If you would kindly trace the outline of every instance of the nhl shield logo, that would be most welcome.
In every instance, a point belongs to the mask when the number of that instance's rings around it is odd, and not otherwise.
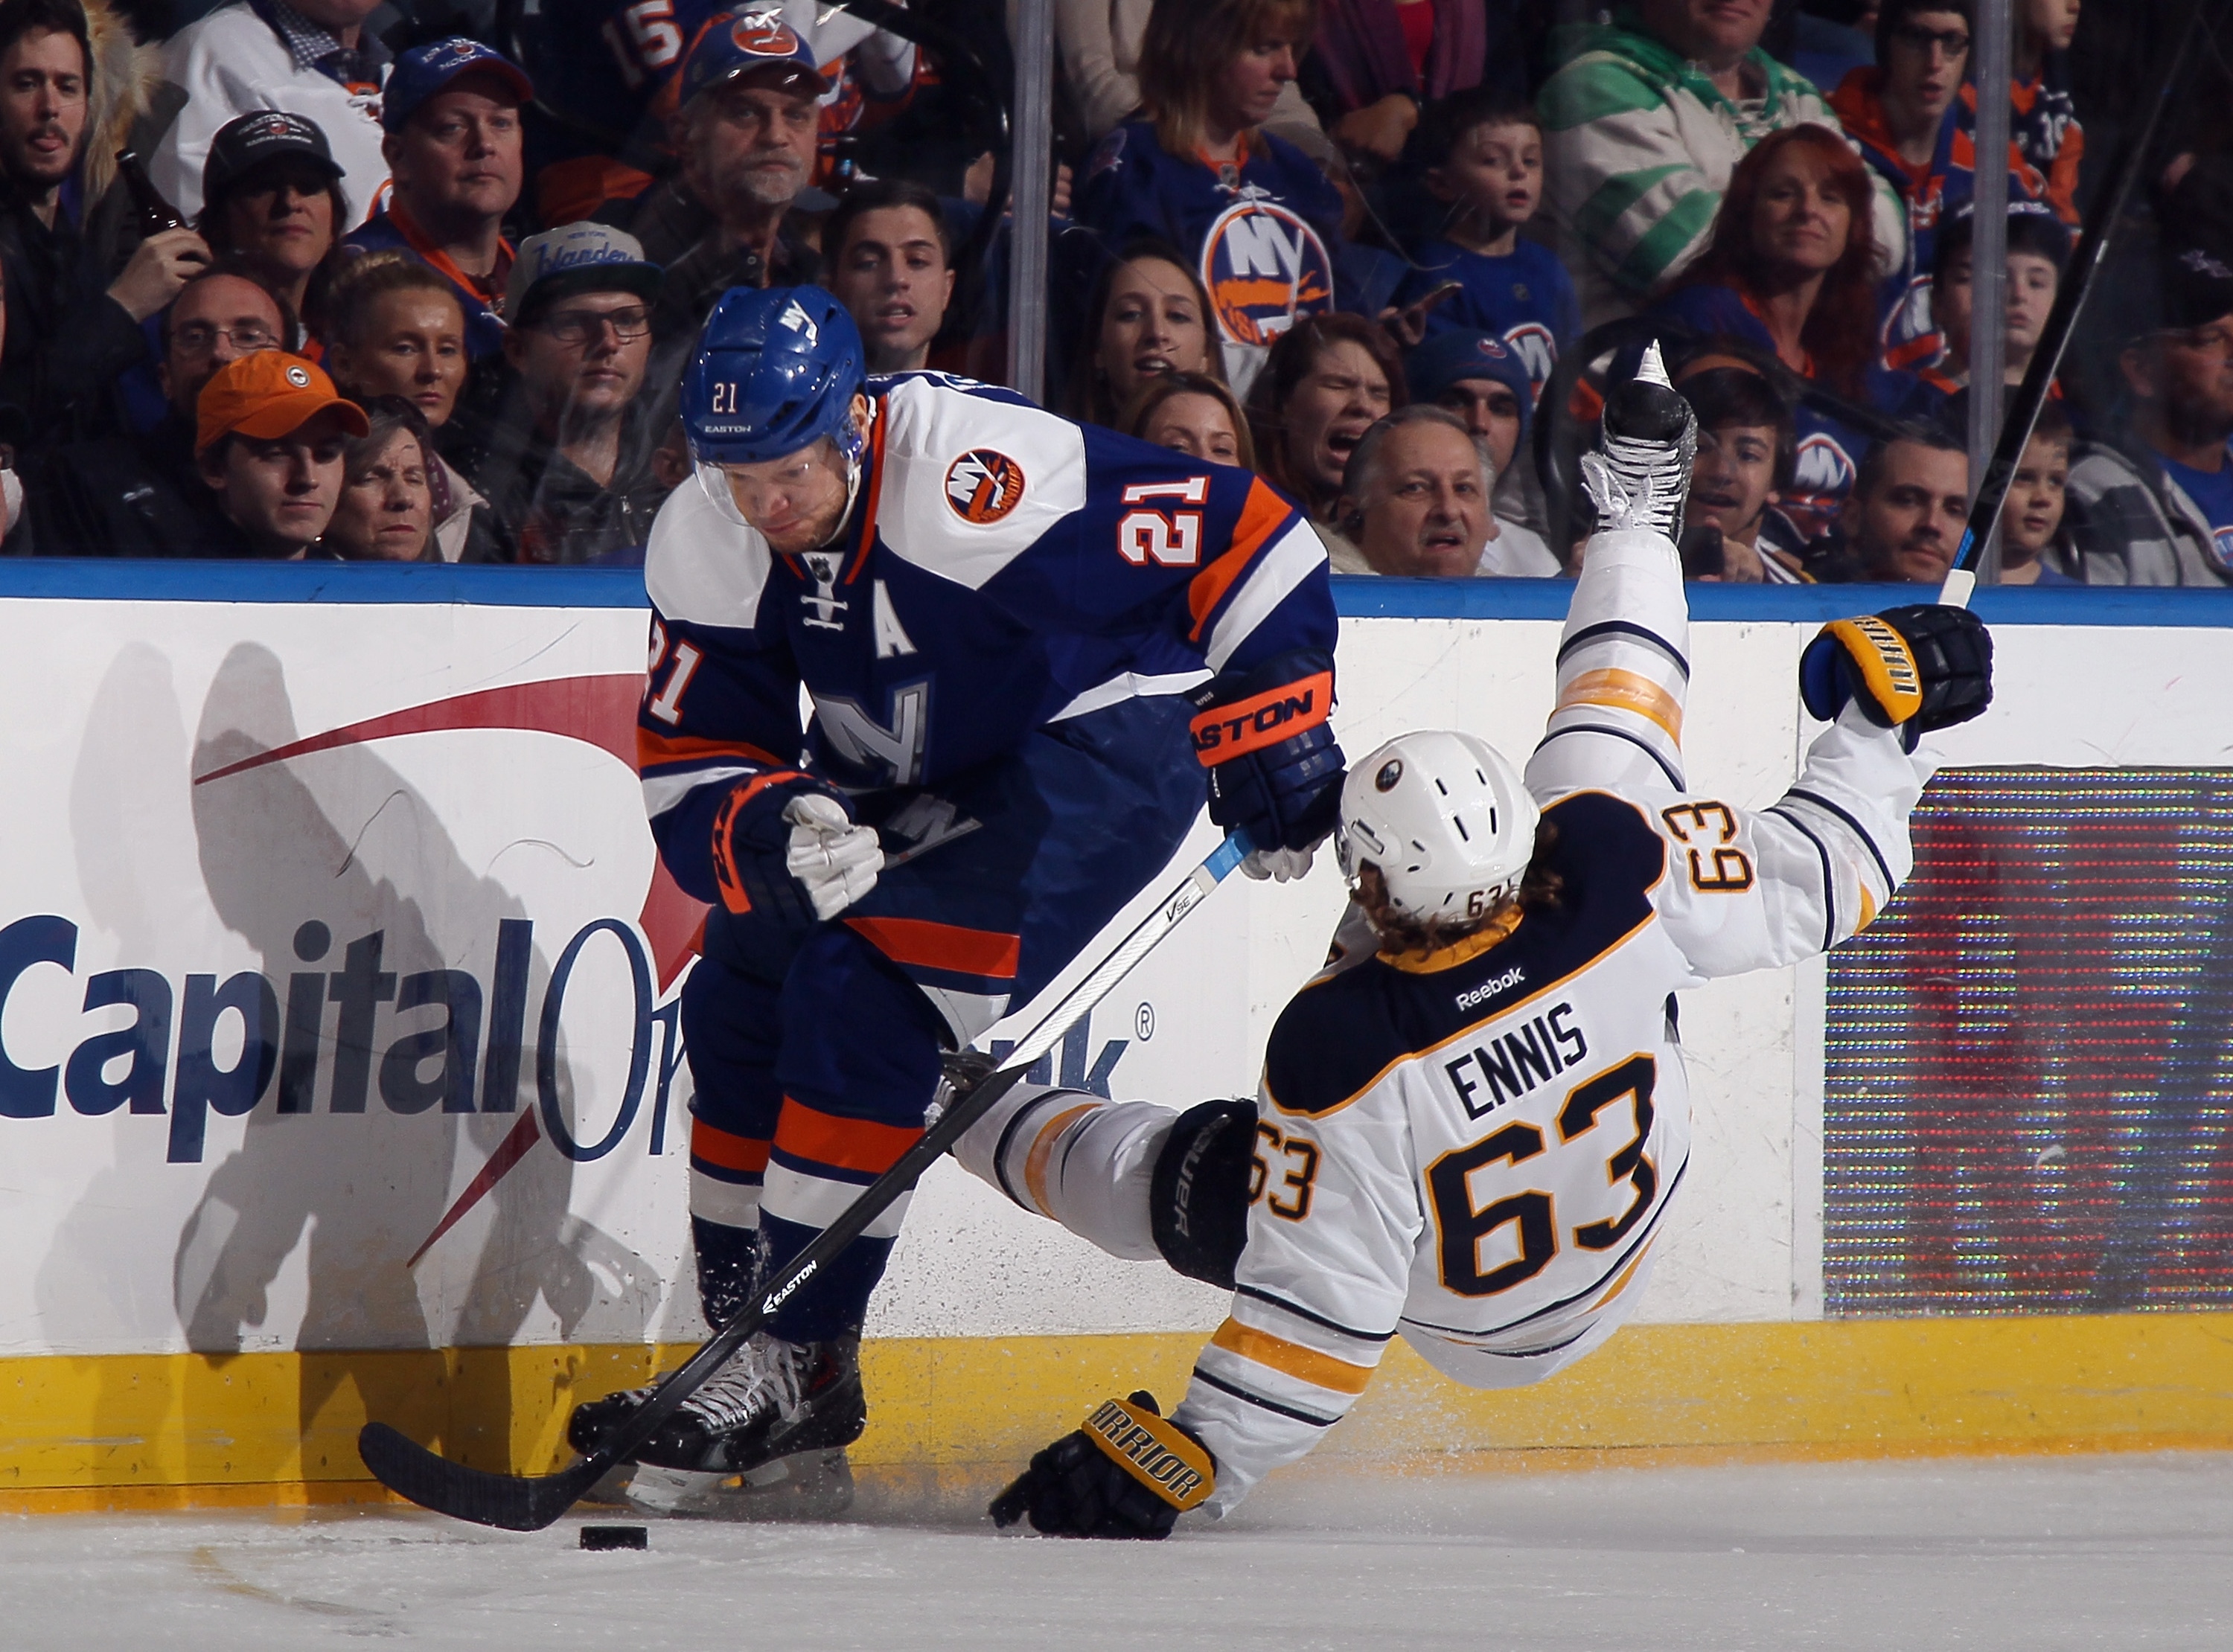
[[[1025,490],[1025,476],[1019,463],[1005,454],[987,448],[967,452],[952,463],[945,480],[946,496],[954,511],[966,522],[986,526],[1002,521],[1018,504]]]
[[[1242,198],[1214,219],[1204,238],[1200,273],[1225,338],[1238,343],[1266,347],[1301,318],[1331,309],[1334,290],[1331,262],[1323,241],[1309,224],[1287,207],[1268,200]]]

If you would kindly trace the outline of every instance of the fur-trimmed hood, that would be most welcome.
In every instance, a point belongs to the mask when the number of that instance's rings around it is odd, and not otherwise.
[[[99,0],[81,0],[91,46],[86,138],[80,165],[83,198],[89,204],[100,201],[117,179],[117,153],[130,146],[134,125],[151,114],[164,79],[160,47],[139,42],[127,21]]]

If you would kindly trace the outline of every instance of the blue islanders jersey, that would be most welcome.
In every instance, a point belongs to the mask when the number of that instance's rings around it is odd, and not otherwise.
[[[1229,378],[1242,394],[1274,340],[1300,318],[1347,306],[1337,303],[1337,259],[1342,247],[1340,197],[1311,159],[1294,146],[1261,133],[1253,138],[1244,164],[1237,166],[1172,154],[1161,146],[1152,123],[1136,120],[1113,128],[1094,152],[1074,205],[1075,218],[1100,235],[1103,251],[1112,256],[1136,237],[1165,240],[1193,262],[1216,316]]]
[[[850,791],[934,785],[1017,750],[1034,731],[1141,697],[1177,695],[1217,673],[1301,648],[1333,649],[1337,628],[1323,547],[1297,508],[1255,477],[1055,417],[1007,393],[933,374],[870,380],[875,420],[859,493],[844,531],[825,551],[785,557],[725,512],[693,482],[678,489],[659,512],[646,557],[653,659],[639,720],[639,765],[655,839],[675,880],[700,900],[719,902],[711,829],[723,799],[741,780],[800,766]],[[800,724],[801,685],[815,707],[810,725]],[[1193,760],[1184,739],[1175,737],[1172,762]]]
[[[1538,400],[1563,350],[1580,332],[1579,304],[1573,283],[1557,256],[1546,247],[1520,238],[1509,256],[1488,257],[1436,238],[1419,246],[1413,270],[1397,290],[1396,303],[1407,306],[1446,281],[1459,281],[1463,289],[1427,312],[1428,335],[1453,329],[1490,334],[1501,341],[1526,366]]]

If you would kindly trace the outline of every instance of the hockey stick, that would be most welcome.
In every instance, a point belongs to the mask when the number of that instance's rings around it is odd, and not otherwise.
[[[1251,848],[1244,834],[1235,831],[1181,882],[1010,1052],[1006,1063],[958,1093],[925,1134],[771,1282],[758,1303],[744,1309],[656,1388],[605,1446],[567,1468],[546,1475],[514,1475],[489,1472],[452,1462],[378,1421],[367,1423],[359,1434],[359,1454],[381,1484],[422,1506],[477,1524],[516,1531],[540,1531],[561,1517],[611,1468],[632,1458],[686,1399],[725,1364],[778,1309],[863,1232],[1108,993],[1237,867]]]
[[[2109,198],[2086,225],[2026,372],[2008,411],[1956,555],[1937,599],[1941,604],[1966,608],[1976,583],[1976,570],[1999,520],[2008,492],[2084,306],[2106,257],[2112,235],[2126,211],[2165,115],[2197,54],[2193,49],[2210,0],[2194,0],[2184,30],[2167,40],[2154,65],[2157,90],[2144,120],[2125,133]]]

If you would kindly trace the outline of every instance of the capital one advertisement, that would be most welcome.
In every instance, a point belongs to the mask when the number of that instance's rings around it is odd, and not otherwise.
[[[631,761],[647,631],[642,608],[10,601],[0,606],[0,681],[10,708],[0,888],[0,1356],[670,1342],[702,1336],[687,1245],[687,1072],[675,1002],[703,912],[658,867]],[[1249,1087],[1239,936],[1204,927],[1188,958],[1154,959],[1047,1062],[1048,1076],[1089,1087]],[[888,1329],[979,1328],[988,1220],[1018,1284],[996,1320],[1097,1330],[1093,1264],[944,1165],[934,1173],[881,1311]],[[1160,1324],[1189,1289],[1182,1281],[1125,1295],[1126,1313]]]

